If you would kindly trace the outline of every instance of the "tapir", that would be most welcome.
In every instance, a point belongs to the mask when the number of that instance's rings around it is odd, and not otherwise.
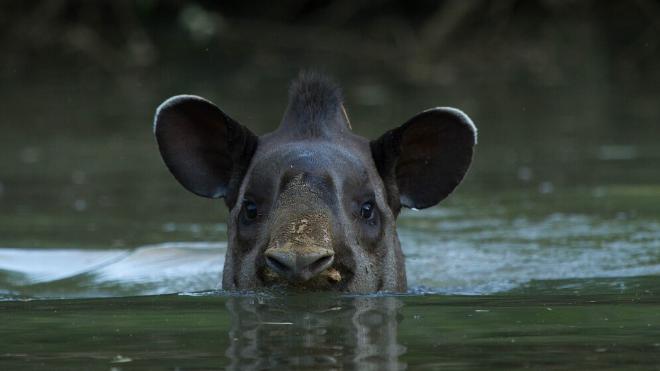
[[[303,72],[290,84],[288,104],[278,128],[270,133],[258,136],[229,116],[210,101],[194,95],[180,95],[169,98],[157,108],[154,121],[154,134],[164,162],[174,176],[186,189],[199,196],[223,199],[230,211],[227,222],[228,241],[221,287],[226,290],[251,290],[274,287],[297,290],[355,292],[399,292],[407,290],[405,262],[396,228],[396,220],[402,208],[424,209],[436,205],[450,194],[463,179],[471,163],[477,138],[477,128],[466,114],[456,108],[440,107],[424,110],[373,141],[353,133],[339,86],[324,74]]]

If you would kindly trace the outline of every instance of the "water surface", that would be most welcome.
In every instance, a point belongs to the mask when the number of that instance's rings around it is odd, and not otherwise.
[[[631,87],[598,74],[575,76],[571,83],[537,86],[523,82],[488,84],[477,78],[443,86],[396,81],[375,66],[345,64],[333,69],[344,87],[354,131],[373,138],[428,106],[447,105],[460,107],[471,115],[481,131],[474,164],[463,185],[442,205],[425,211],[406,211],[399,220],[399,232],[407,262],[410,291],[404,295],[381,294],[362,296],[267,293],[227,293],[218,291],[226,246],[226,211],[222,202],[197,198],[181,189],[162,164],[151,134],[152,111],[164,98],[177,93],[196,93],[216,101],[232,116],[260,133],[274,129],[284,108],[287,82],[297,71],[286,63],[265,73],[263,66],[223,64],[212,51],[202,61],[175,60],[119,82],[55,66],[28,76],[7,76],[0,86],[2,134],[0,138],[0,355],[1,369],[131,369],[135,368],[200,369],[326,368],[389,369],[541,368],[546,369],[654,369],[660,362],[660,193],[657,85]],[[296,62],[320,60],[297,55]]]

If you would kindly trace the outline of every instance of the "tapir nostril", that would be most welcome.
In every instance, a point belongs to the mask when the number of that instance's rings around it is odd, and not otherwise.
[[[291,271],[295,270],[296,265],[296,261],[295,256],[291,253],[287,251],[282,251],[278,249],[269,249],[265,252],[267,265],[276,272],[282,274],[287,274]]]
[[[309,270],[314,274],[320,273],[331,265],[334,259],[335,258],[331,255],[327,255],[320,258],[319,258],[315,261],[309,265]]]
[[[265,259],[269,268],[288,279],[296,281],[305,281],[315,276],[331,266],[334,259],[334,252],[328,249],[320,248],[309,251],[302,252],[289,249],[270,248],[265,251]]]
[[[278,272],[285,272],[291,269],[288,266],[281,262],[276,258],[267,255],[266,260],[268,265],[273,269]]]

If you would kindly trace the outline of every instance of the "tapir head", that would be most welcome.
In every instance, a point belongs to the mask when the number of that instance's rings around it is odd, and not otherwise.
[[[223,198],[230,211],[228,223],[228,247],[223,276],[223,289],[251,289],[274,285],[304,289],[361,292],[406,290],[406,279],[404,259],[396,232],[396,218],[402,207],[421,209],[435,205],[449,195],[461,181],[470,164],[476,139],[476,128],[465,114],[453,108],[434,108],[419,113],[405,123],[372,141],[352,133],[340,92],[336,85],[323,76],[303,73],[291,85],[288,105],[278,130],[258,137],[228,116],[212,103],[200,97],[186,95],[169,98],[157,110],[155,118],[155,135],[164,161],[177,180],[192,193],[209,198]]]

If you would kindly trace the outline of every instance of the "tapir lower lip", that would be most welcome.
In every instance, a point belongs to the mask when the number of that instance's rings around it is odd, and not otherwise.
[[[313,276],[307,272],[302,272],[298,274],[295,274],[291,275],[287,278],[291,281],[295,283],[303,283],[313,278]]]

